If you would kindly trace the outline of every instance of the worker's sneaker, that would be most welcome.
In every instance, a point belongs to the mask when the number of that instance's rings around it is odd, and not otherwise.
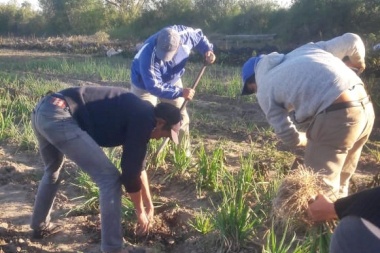
[[[48,223],[50,224],[44,228],[36,230],[33,230],[32,238],[35,239],[42,239],[55,234],[63,230],[64,226],[61,224]]]

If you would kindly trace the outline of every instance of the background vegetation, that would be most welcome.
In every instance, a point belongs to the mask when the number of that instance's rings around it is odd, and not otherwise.
[[[108,0],[39,0],[40,9],[36,9],[26,0],[11,0],[6,4],[0,4],[0,36],[23,38],[35,38],[35,43],[27,42],[27,48],[24,42],[19,39],[10,43],[3,38],[0,39],[0,47],[24,47],[20,49],[35,49],[69,51],[73,52],[78,41],[68,40],[74,36],[90,36],[90,39],[80,41],[81,48],[75,53],[104,53],[104,43],[108,43],[108,48],[112,46],[122,49],[124,54],[133,55],[137,44],[166,25],[179,24],[201,28],[214,44],[219,63],[240,65],[249,57],[256,54],[274,51],[287,52],[306,42],[329,39],[347,32],[358,33],[363,39],[367,47],[368,73],[378,72],[380,68],[379,53],[372,48],[380,42],[380,0],[293,0],[289,7],[283,7],[275,0]],[[234,38],[227,40],[225,35],[266,35],[271,35],[265,39],[244,40]],[[61,44],[53,48],[52,45],[54,38],[61,38]]]
[[[294,0],[290,8],[283,8],[271,0],[39,0],[41,10],[34,10],[28,2],[13,1],[8,4],[0,5],[0,36],[0,48],[10,47],[28,49],[55,50],[76,53],[92,54],[101,48],[103,53],[111,47],[134,51],[134,45],[166,25],[179,24],[202,28],[212,42],[226,35],[257,34],[273,34],[275,39],[258,41],[248,45],[232,43],[226,52],[216,47],[218,62],[209,67],[197,92],[197,100],[190,104],[192,122],[193,162],[185,157],[183,151],[169,145],[160,158],[149,157],[149,164],[154,164],[148,168],[152,180],[154,199],[159,219],[164,220],[167,214],[178,209],[191,213],[190,222],[180,226],[168,226],[173,233],[167,235],[160,231],[153,231],[150,240],[168,244],[165,240],[158,240],[154,236],[160,234],[165,239],[177,234],[176,241],[184,241],[195,233],[206,249],[211,241],[214,250],[220,252],[325,252],[325,231],[308,234],[303,231],[289,237],[271,223],[271,203],[281,179],[287,174],[295,157],[293,150],[282,149],[271,128],[264,124],[256,124],[252,119],[256,114],[250,112],[255,97],[243,98],[237,95],[241,89],[240,72],[241,63],[251,55],[271,49],[286,52],[307,41],[328,39],[346,32],[355,32],[362,36],[367,46],[367,68],[362,78],[368,86],[378,113],[380,104],[378,88],[380,57],[380,51],[373,50],[373,46],[380,42],[380,0]],[[78,56],[71,57],[63,56],[36,57],[28,59],[15,55],[0,58],[0,143],[17,146],[19,151],[37,151],[36,142],[30,123],[30,112],[41,96],[49,90],[56,90],[74,85],[112,85],[129,87],[130,54],[115,58]],[[365,148],[361,166],[375,170],[365,181],[351,186],[353,192],[363,188],[380,185],[378,169],[379,153],[378,131],[376,127],[373,137]],[[97,214],[97,190],[85,175],[74,175],[79,179],[77,183],[83,191],[84,204],[70,211],[70,215],[78,215],[90,209]],[[192,199],[207,200],[207,204],[202,208],[191,211],[183,199],[166,200],[159,198],[165,191],[185,184]],[[130,203],[123,198],[127,240],[133,241],[133,231],[129,231],[131,211]],[[188,66],[184,81],[191,84],[201,64],[191,62]],[[110,149],[106,153],[114,163],[118,163],[120,154],[118,149]],[[152,154],[160,143],[152,141],[149,147]]]
[[[289,8],[282,7],[274,0],[127,0],[39,0],[40,10],[34,10],[28,1],[20,1],[14,0],[7,4],[0,5],[0,34],[5,35],[67,36],[72,35],[92,35],[100,31],[110,34],[112,39],[143,39],[164,26],[172,24],[181,24],[201,28],[208,34],[257,34],[274,33],[285,43],[289,45],[302,43],[306,41],[328,38],[348,31],[366,35],[373,34],[379,37],[380,27],[380,0],[294,0]]]

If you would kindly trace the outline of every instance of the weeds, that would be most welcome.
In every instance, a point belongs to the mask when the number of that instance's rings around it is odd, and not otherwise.
[[[36,61],[26,62],[24,68],[31,70],[35,70],[39,72],[43,72],[47,74],[54,75],[65,75],[73,77],[91,79],[95,81],[116,81],[121,82],[126,80],[130,80],[129,72],[125,71],[126,68],[128,68],[128,61],[122,59],[112,58],[114,59],[102,58],[97,59],[89,58],[78,58],[64,59],[50,58],[43,61]],[[13,66],[19,70],[20,66]]]
[[[164,140],[159,140],[161,141],[155,140],[150,140],[147,153],[148,153],[147,161],[149,161],[147,164],[148,168],[154,167],[155,169],[159,167],[164,166],[166,163],[165,158],[166,158],[169,151],[170,147],[169,145],[165,145],[162,149],[160,153],[157,153]]]
[[[272,225],[266,236],[266,242],[265,246],[263,250],[263,253],[284,253],[293,252],[295,251],[291,251],[291,249],[296,240],[296,236],[294,233],[290,240],[287,240],[288,228],[288,222],[285,227],[285,231],[282,234],[282,235],[279,242],[278,240],[276,231],[274,227],[274,222],[272,222]]]
[[[167,178],[171,178],[176,175],[179,176],[183,175],[185,171],[187,171],[191,163],[191,156],[189,156],[186,149],[181,145],[172,145],[172,161],[174,169],[169,172]]]
[[[332,234],[332,226],[333,224],[329,222],[325,222],[319,224],[310,231],[310,243],[311,241],[310,253],[328,253],[329,251],[329,247]]]
[[[68,215],[74,212],[89,212],[94,213],[99,211],[99,189],[94,182],[93,182],[88,174],[80,170],[78,172],[78,176],[76,177],[78,184],[72,184],[76,186],[80,189],[81,189],[84,194],[84,195],[74,198],[71,200],[86,199],[83,203],[76,206],[70,210],[69,211],[66,215]]]
[[[16,136],[15,129],[15,127],[13,123],[15,117],[13,112],[11,111],[7,111],[3,112],[0,112],[0,140],[5,140],[12,137]]]
[[[195,215],[195,216],[193,220],[189,222],[189,225],[202,234],[206,234],[212,231],[213,231],[214,227],[210,213],[206,213],[205,215],[202,211],[199,214]]]
[[[375,160],[378,164],[380,161],[380,152],[378,147],[377,146],[373,149],[371,149],[367,146],[369,145],[365,145],[366,151],[370,153],[372,157],[374,157]]]
[[[224,151],[222,147],[218,147],[209,154],[206,151],[205,147],[202,143],[198,152],[198,163],[197,184],[196,182],[198,191],[205,189],[213,191],[217,191],[221,183],[221,179],[225,171],[224,159],[225,159],[224,155]]]
[[[233,174],[227,174],[222,183],[223,187],[221,189],[223,198],[221,203],[215,214],[215,227],[219,234],[223,246],[231,250],[238,250],[247,243],[248,239],[254,234],[254,227],[262,222],[260,219],[253,211],[249,203],[249,196],[252,189],[252,184],[248,181],[246,181],[248,172],[249,175],[250,171],[243,168],[238,174],[236,178],[234,178]]]

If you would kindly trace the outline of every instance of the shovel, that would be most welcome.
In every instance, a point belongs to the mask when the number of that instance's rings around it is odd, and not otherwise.
[[[194,89],[196,88],[206,68],[206,62],[202,67],[196,79],[191,88]],[[168,137],[166,137],[159,147],[154,157],[157,157],[164,148],[168,142],[170,138]],[[189,100],[185,100],[181,106],[180,109],[181,113],[186,106]]]

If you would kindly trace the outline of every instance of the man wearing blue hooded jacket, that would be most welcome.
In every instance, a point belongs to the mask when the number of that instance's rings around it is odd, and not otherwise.
[[[308,43],[286,54],[273,53],[249,59],[244,65],[242,70],[243,86],[242,95],[256,93],[258,101],[269,123],[274,129],[276,134],[283,142],[292,146],[306,147],[305,154],[305,166],[310,168],[319,173],[325,184],[327,196],[333,200],[348,195],[349,181],[355,171],[364,145],[368,139],[372,130],[375,117],[373,107],[362,80],[358,75],[365,69],[365,50],[364,43],[358,35],[351,33],[347,33],[330,40]],[[306,134],[298,131],[295,124],[310,122]],[[290,111],[294,111],[293,117],[288,116]]]
[[[190,88],[184,88],[182,82],[181,78],[185,71],[185,65],[193,48],[199,53],[205,57],[205,63],[212,64],[215,60],[215,56],[213,52],[213,46],[201,30],[181,25],[175,25],[166,27],[149,37],[144,43],[134,58],[131,68],[131,92],[142,99],[150,102],[155,106],[158,100],[172,104],[180,108],[185,100],[191,100],[196,92]],[[186,108],[181,111],[182,117],[182,122],[180,134],[180,142],[185,149],[189,157],[190,154],[189,117]]]

